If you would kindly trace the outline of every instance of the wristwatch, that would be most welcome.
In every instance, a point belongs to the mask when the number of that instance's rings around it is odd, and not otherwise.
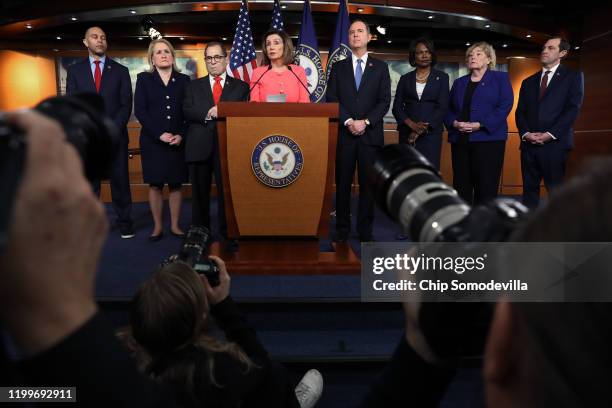
[[[364,121],[366,125],[366,126],[370,126],[371,124],[369,120],[369,119],[366,118]]]

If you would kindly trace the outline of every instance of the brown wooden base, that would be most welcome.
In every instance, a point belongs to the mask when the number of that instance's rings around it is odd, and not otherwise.
[[[319,245],[317,240],[299,240],[279,239],[275,240],[267,239],[240,239],[237,252],[228,252],[223,243],[214,242],[210,248],[210,254],[220,256],[226,263],[230,275],[356,275],[360,273],[361,263],[348,243],[334,244],[335,252],[319,252]]]

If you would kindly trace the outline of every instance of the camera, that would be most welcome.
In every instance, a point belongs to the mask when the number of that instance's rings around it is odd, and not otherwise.
[[[100,95],[84,93],[78,95],[46,98],[33,109],[58,121],[66,134],[66,140],[76,148],[83,162],[85,175],[90,181],[103,179],[108,177],[111,161],[117,146],[118,132],[113,122],[104,115],[104,103]],[[0,250],[4,247],[8,238],[8,226],[14,199],[21,177],[26,159],[27,141],[22,130],[8,124],[0,118]]]
[[[499,198],[489,203],[472,208],[465,201],[461,199],[455,190],[443,182],[437,170],[415,149],[404,144],[386,145],[380,150],[368,175],[368,183],[377,203],[390,218],[400,223],[415,242],[504,242],[517,225],[524,219],[528,211],[523,204],[513,199]]]
[[[205,276],[212,287],[216,287],[220,284],[219,273],[219,269],[216,263],[208,258],[208,246],[210,238],[210,232],[207,228],[200,226],[191,226],[186,234],[181,246],[178,254],[172,257],[164,263],[179,261],[183,262],[191,266],[197,273]]]

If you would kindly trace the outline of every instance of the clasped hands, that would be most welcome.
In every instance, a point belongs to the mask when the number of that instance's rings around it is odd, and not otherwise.
[[[414,145],[418,137],[428,132],[429,124],[428,122],[424,122],[420,121],[419,122],[415,122],[408,118],[405,120],[405,124],[412,130],[408,138],[408,144]]]
[[[353,135],[358,136],[363,135],[367,126],[366,122],[365,124],[365,119],[363,120],[355,120],[351,119],[346,125],[346,126]]]
[[[211,107],[207,113],[205,120],[205,121],[209,121],[215,119],[217,119],[218,114],[217,111],[217,105],[216,105],[212,107]]]
[[[481,126],[482,125],[478,122],[462,122],[455,120],[453,123],[453,127],[454,127],[458,130],[463,133],[472,133],[472,132],[480,130]]]
[[[531,143],[532,144],[539,145],[543,145],[549,141],[552,140],[552,136],[548,133],[544,132],[527,132],[523,138],[523,140]]]
[[[169,144],[170,145],[178,145],[182,142],[182,138],[179,134],[173,135],[174,134],[167,132],[165,132],[158,138],[162,141]]]

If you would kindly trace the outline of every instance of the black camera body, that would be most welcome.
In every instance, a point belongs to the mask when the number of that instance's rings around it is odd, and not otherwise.
[[[176,260],[184,262],[191,266],[197,273],[205,276],[212,287],[216,287],[220,284],[219,273],[219,269],[216,263],[208,258],[208,249],[210,237],[210,232],[207,228],[200,226],[191,226],[186,234],[178,254]]]
[[[85,93],[76,95],[48,98],[37,105],[34,109],[39,112],[59,122],[65,133],[67,142],[71,143],[77,150],[83,162],[86,177],[91,181],[108,178],[111,162],[118,144],[118,132],[113,122],[105,116],[104,103],[100,95]],[[15,195],[20,182],[27,154],[27,142],[22,130],[8,124],[0,117],[0,251],[4,248],[8,239],[8,227],[12,211]]]

